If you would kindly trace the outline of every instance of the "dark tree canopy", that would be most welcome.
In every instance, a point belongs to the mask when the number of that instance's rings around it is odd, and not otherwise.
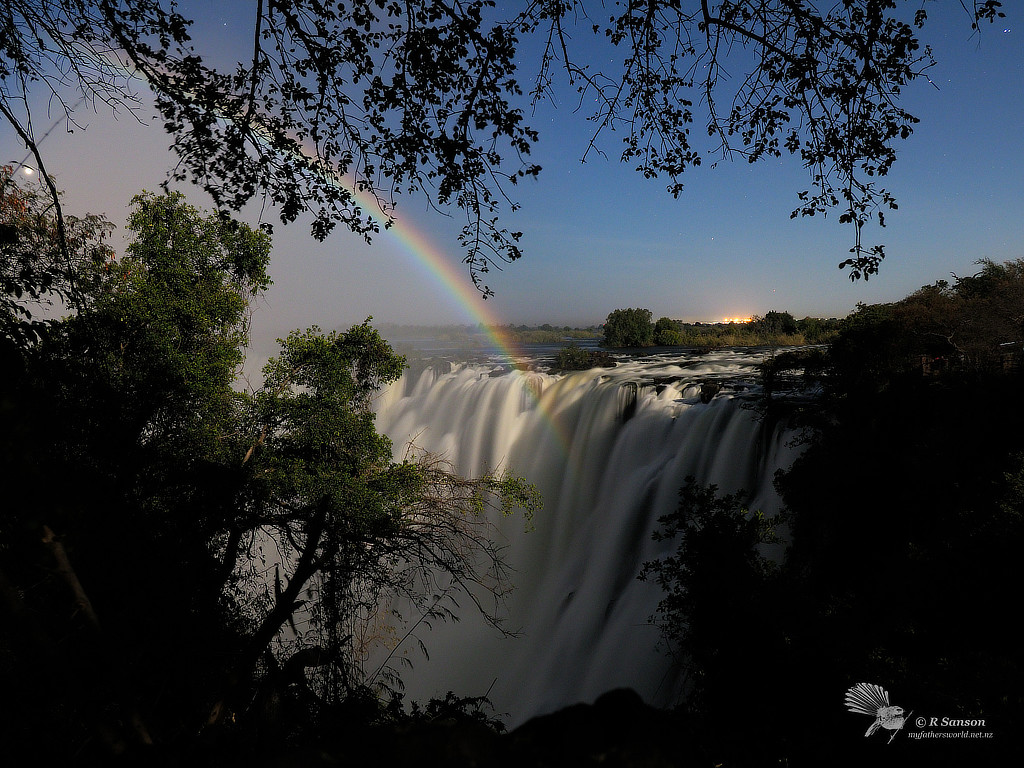
[[[641,308],[616,309],[609,314],[604,325],[604,334],[603,345],[610,347],[645,347],[655,345],[655,327],[652,321],[652,314],[650,310]]]
[[[935,62],[918,37],[928,15],[921,3],[896,0],[843,0],[823,6],[780,0],[631,0],[599,5],[578,0],[533,0],[514,15],[490,0],[450,4],[443,0],[322,2],[315,0],[258,0],[253,7],[251,56],[228,69],[191,43],[189,19],[161,0],[3,0],[0,4],[0,110],[46,171],[30,106],[46,99],[73,120],[81,100],[119,110],[140,104],[133,86],[140,80],[152,90],[179,159],[173,178],[193,180],[209,193],[217,206],[236,210],[255,197],[272,201],[285,223],[311,213],[313,235],[323,239],[338,224],[368,236],[378,227],[353,190],[374,196],[385,217],[392,214],[396,193],[423,191],[439,206],[457,206],[468,216],[461,238],[472,278],[486,296],[482,275],[491,266],[520,257],[519,234],[503,227],[500,210],[516,207],[510,187],[541,170],[528,157],[539,136],[525,121],[530,108],[566,87],[578,89],[579,105],[592,104],[593,137],[581,156],[607,149],[602,142],[613,128],[624,138],[620,158],[648,177],[665,177],[671,194],[680,194],[682,172],[710,157],[742,157],[751,162],[788,153],[798,156],[812,178],[792,215],[814,215],[836,208],[857,233],[846,266],[854,279],[875,274],[885,251],[861,243],[862,226],[897,205],[878,181],[896,160],[896,142],[909,136],[917,119],[900,106],[901,91]],[[972,28],[1001,16],[999,0],[960,0]],[[540,61],[522,62],[520,54],[533,36],[541,42]]]
[[[918,376],[924,371],[931,375],[948,375],[967,379],[990,376],[992,372],[1017,365],[1024,347],[1024,259],[999,264],[983,259],[976,274],[928,285],[899,301],[890,304],[858,305],[857,311],[844,319],[841,332],[830,346],[831,371],[829,383],[832,389],[861,394],[883,391],[907,375]]]
[[[682,342],[682,323],[667,317],[661,317],[654,326],[654,344],[667,346],[678,345]]]
[[[665,590],[653,619],[685,675],[680,706],[695,716],[711,763],[723,765],[867,765],[882,754],[843,717],[836,692],[863,680],[882,680],[920,712],[941,706],[953,717],[982,719],[995,736],[984,748],[975,742],[953,758],[947,742],[919,764],[1004,764],[1020,749],[1013,739],[1024,711],[1024,656],[1004,606],[1018,601],[1024,568],[1017,554],[1024,545],[1024,411],[1015,407],[1024,378],[1024,261],[980,262],[977,274],[928,285],[895,303],[865,306],[844,320],[826,350],[805,348],[775,354],[762,365],[765,389],[799,367],[816,387],[765,413],[766,425],[781,418],[802,432],[800,456],[774,479],[786,509],[769,519],[744,507],[751,497],[743,493],[721,496],[689,478],[681,490],[678,510],[659,518],[654,540],[674,542],[667,555],[645,564],[640,574]],[[774,704],[738,729],[736,702],[758,701],[768,690]],[[919,754],[923,742],[910,742],[904,755]],[[838,704],[806,707],[817,700]]]
[[[750,324],[752,328],[758,332],[769,334],[794,334],[798,332],[799,328],[796,319],[788,312],[773,311],[768,312],[762,317],[755,317]]]
[[[540,501],[532,488],[504,471],[464,480],[439,458],[411,452],[395,462],[390,441],[376,431],[370,403],[378,389],[400,377],[405,363],[366,322],[343,332],[294,331],[267,365],[260,389],[236,390],[254,300],[269,286],[270,237],[263,231],[193,208],[181,194],[136,196],[129,219],[131,242],[120,258],[101,243],[108,224],[98,216],[66,220],[78,260],[65,263],[56,242],[56,225],[41,187],[23,187],[0,171],[0,252],[6,268],[0,271],[0,457],[7,482],[0,522],[0,722],[5,723],[5,756],[31,748],[33,765],[108,764],[112,754],[177,747],[198,739],[253,738],[268,721],[294,723],[338,722],[334,711],[358,688],[395,700],[401,651],[382,663],[367,664],[369,648],[400,646],[398,605],[414,629],[454,617],[460,605],[476,608],[498,629],[508,576],[484,511],[534,510]],[[63,318],[42,320],[33,305],[49,301],[69,309]],[[34,268],[18,268],[25,250],[39,249]]]

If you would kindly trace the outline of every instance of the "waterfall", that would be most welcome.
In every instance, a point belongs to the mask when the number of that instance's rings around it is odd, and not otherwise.
[[[488,693],[498,712],[507,714],[510,724],[579,701],[591,701],[610,688],[631,686],[652,704],[666,705],[677,695],[678,679],[649,619],[662,595],[656,586],[636,579],[643,562],[667,555],[674,545],[650,539],[659,517],[676,508],[679,489],[687,476],[718,485],[722,492],[747,491],[751,507],[772,514],[780,505],[771,483],[775,472],[796,458],[784,429],[766,426],[753,409],[742,407],[754,390],[753,371],[760,357],[738,351],[632,363],[560,376],[477,364],[445,364],[410,373],[383,394],[377,405],[377,427],[391,438],[400,457],[411,440],[419,448],[443,455],[464,475],[505,467],[536,485],[545,500],[532,531],[526,532],[521,517],[499,522],[515,584],[507,621],[521,636],[507,639],[464,610],[461,622],[436,627],[423,639],[430,651],[430,662],[419,660],[404,678],[411,698],[422,699],[452,691],[468,697]],[[723,384],[720,394],[703,404],[700,383],[710,380]]]

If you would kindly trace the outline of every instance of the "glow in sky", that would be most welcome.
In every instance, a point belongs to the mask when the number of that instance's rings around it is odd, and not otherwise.
[[[340,231],[318,244],[302,224],[276,228],[272,273],[275,283],[253,321],[257,349],[296,326],[344,327],[373,314],[376,321],[415,324],[476,323],[483,315],[501,323],[599,324],[616,307],[647,307],[657,316],[703,321],[789,310],[794,316],[844,316],[859,302],[891,301],[949,274],[970,274],[983,256],[998,261],[1024,257],[1024,38],[1024,10],[1016,3],[1005,4],[1006,19],[974,36],[958,1],[931,5],[924,35],[939,64],[928,73],[936,88],[923,81],[906,90],[905,106],[922,120],[912,138],[898,147],[899,159],[884,185],[896,195],[901,209],[888,216],[888,228],[866,232],[865,243],[885,242],[888,257],[871,281],[853,283],[835,266],[846,257],[854,234],[834,217],[790,220],[797,192],[810,186],[805,172],[793,157],[753,164],[725,162],[687,172],[685,189],[677,200],[664,191],[666,181],[648,180],[616,162],[618,137],[608,134],[604,157],[592,154],[581,164],[591,126],[573,113],[572,99],[538,109],[527,122],[542,133],[533,157],[543,168],[539,180],[518,186],[519,211],[506,217],[508,229],[523,230],[524,259],[487,276],[496,296],[485,303],[473,294],[456,239],[462,219],[441,216],[420,198],[399,198],[399,235],[380,234],[371,245]],[[157,190],[173,160],[159,121],[83,114],[87,129],[70,134],[56,129],[43,143],[48,165],[64,190],[69,213],[102,212],[122,226],[131,196],[143,189]],[[252,3],[235,0],[216,4],[183,2],[182,13],[201,15],[195,36],[200,46],[215,40],[221,55],[245,57],[251,38]],[[0,126],[0,162],[19,162],[25,153],[12,129]],[[416,248],[428,249],[444,264],[426,262]],[[210,207],[200,192],[190,193],[197,206]],[[402,241],[401,232],[420,241],[419,247]],[[45,103],[37,111],[36,124],[44,123]],[[257,208],[242,214],[255,222]]]

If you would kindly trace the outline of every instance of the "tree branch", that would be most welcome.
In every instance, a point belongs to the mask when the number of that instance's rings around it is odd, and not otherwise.
[[[715,17],[711,17],[707,2],[707,0],[701,0],[701,7],[705,29],[712,25],[719,26],[760,44],[765,48],[782,57],[787,61],[792,63],[796,61],[795,57],[771,43],[765,37],[726,20]]]
[[[0,98],[0,110],[8,122],[15,130],[35,159],[39,175],[44,179],[53,202],[57,221],[59,247],[65,263],[69,285],[74,286],[74,273],[70,251],[67,240],[66,228],[58,191],[46,168],[37,144],[9,109],[4,99]],[[68,295],[76,309],[81,309],[77,291],[71,290]]]

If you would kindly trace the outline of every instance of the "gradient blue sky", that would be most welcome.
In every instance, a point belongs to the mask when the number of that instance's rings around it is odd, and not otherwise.
[[[928,3],[930,19],[923,36],[939,63],[929,74],[939,90],[922,81],[907,90],[905,105],[922,120],[913,137],[898,148],[899,158],[886,183],[901,205],[885,229],[865,232],[865,243],[885,242],[888,255],[877,277],[853,283],[836,266],[847,254],[854,233],[834,217],[790,220],[797,192],[809,186],[805,172],[792,157],[752,165],[726,162],[688,172],[682,196],[673,200],[660,180],[647,180],[614,160],[619,150],[614,134],[603,144],[608,159],[596,156],[581,164],[590,126],[573,113],[571,98],[541,109],[528,122],[542,132],[534,157],[543,167],[539,180],[519,187],[521,210],[507,218],[509,228],[524,231],[524,259],[488,276],[497,296],[487,301],[487,312],[508,323],[598,324],[615,307],[644,306],[661,316],[703,321],[786,309],[795,315],[842,316],[860,302],[891,301],[951,273],[969,274],[980,257],[999,261],[1024,257],[1024,19],[1020,3],[1006,3],[1006,18],[975,36],[957,0]],[[337,233],[324,243],[315,243],[304,226],[277,227],[272,273],[275,282],[253,323],[257,348],[297,327],[315,323],[330,329],[374,316],[377,322],[428,324],[477,322],[476,307],[467,308],[396,239],[384,233],[370,247],[347,233]],[[87,129],[69,135],[59,126],[43,144],[49,167],[65,190],[68,211],[105,212],[117,225],[123,224],[129,198],[142,188],[156,190],[173,161],[157,120],[144,125],[126,115],[87,114]],[[252,2],[181,3],[186,14],[199,10],[198,41],[215,41],[222,56],[246,56]],[[403,224],[424,233],[455,265],[461,260],[456,238],[461,220],[437,215],[421,198],[400,198],[398,215]],[[10,127],[0,127],[0,161],[20,161],[25,153]],[[196,204],[208,205],[200,193],[189,192]]]

